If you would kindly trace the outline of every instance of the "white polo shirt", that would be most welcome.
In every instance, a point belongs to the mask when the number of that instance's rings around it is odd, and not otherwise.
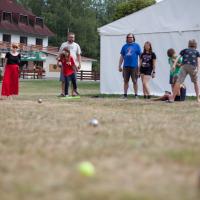
[[[74,58],[76,64],[79,64],[78,61],[77,55],[80,55],[81,53],[81,49],[79,45],[80,44],[74,43],[76,42],[70,43],[68,41],[63,43],[62,43],[60,48],[59,51],[60,53],[64,48],[68,48],[70,51],[71,56]]]

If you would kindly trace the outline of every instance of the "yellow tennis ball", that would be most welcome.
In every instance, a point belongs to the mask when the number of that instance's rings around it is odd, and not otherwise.
[[[89,177],[91,177],[95,175],[95,168],[92,163],[85,161],[86,162],[82,162],[78,165],[78,169],[81,175]]]

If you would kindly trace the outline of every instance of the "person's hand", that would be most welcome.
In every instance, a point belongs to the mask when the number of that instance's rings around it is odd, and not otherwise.
[[[119,68],[119,72],[122,72],[123,70],[121,66]]]
[[[77,68],[77,71],[80,71],[81,67],[80,63]]]

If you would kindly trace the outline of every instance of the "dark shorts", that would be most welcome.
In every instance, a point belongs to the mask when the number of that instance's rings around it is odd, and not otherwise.
[[[151,76],[152,74],[153,69],[148,67],[147,68],[143,67],[141,67],[140,70],[140,74],[148,75]]]
[[[130,76],[131,78],[133,83],[136,84],[137,83],[138,75],[138,67],[135,68],[131,67],[124,67],[123,70],[123,74],[124,82],[129,82]]]
[[[169,83],[172,85],[173,85],[177,82],[178,76],[179,75],[172,76],[171,74],[170,77]]]

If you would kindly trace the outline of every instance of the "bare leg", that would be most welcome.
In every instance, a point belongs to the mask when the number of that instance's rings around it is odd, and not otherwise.
[[[138,93],[138,86],[137,82],[135,83],[133,83],[133,88],[136,96]]]
[[[200,102],[199,95],[199,86],[198,82],[196,83],[194,83],[194,87],[197,99],[198,102]]]
[[[146,93],[146,95],[150,95],[150,92],[148,84],[151,77],[150,76],[146,76],[145,74],[144,79],[144,84],[143,82]]]
[[[147,95],[146,92],[144,84],[144,76],[145,75],[141,74],[141,78],[143,87],[143,93],[145,97]]]
[[[124,82],[124,94],[127,94],[128,88],[129,87],[128,82]]]
[[[61,91],[62,89],[61,93],[64,94],[65,94],[65,83],[66,82],[62,81],[61,86]]]
[[[174,87],[173,88],[173,100],[174,100],[176,96],[180,93],[180,83],[175,83]]]

